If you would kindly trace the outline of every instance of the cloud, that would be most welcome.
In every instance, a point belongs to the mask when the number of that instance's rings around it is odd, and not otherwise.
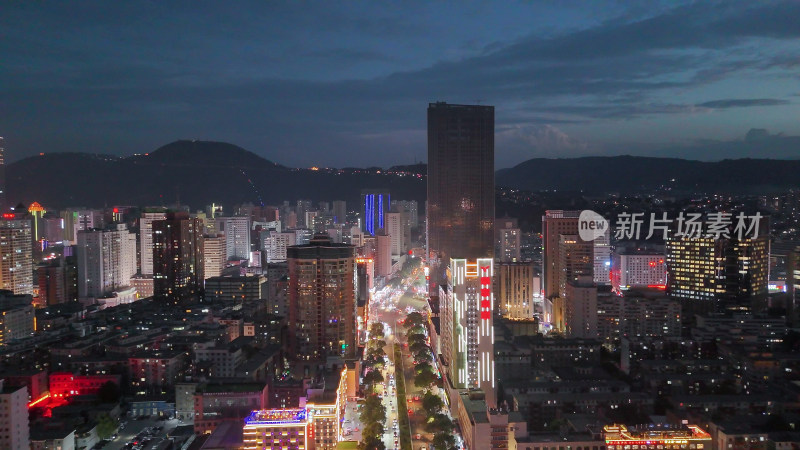
[[[569,135],[553,125],[547,124],[545,125],[521,125],[506,127],[496,131],[496,164],[498,168],[508,167],[531,158],[544,157],[555,158],[585,154],[590,150],[588,143]]]
[[[790,102],[786,100],[762,98],[763,99],[726,99],[710,101],[698,104],[698,107],[717,109],[723,109],[743,107],[764,106],[772,106],[789,104]]]

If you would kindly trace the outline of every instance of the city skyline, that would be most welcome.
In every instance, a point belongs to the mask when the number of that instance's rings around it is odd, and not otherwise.
[[[426,103],[437,101],[490,104],[497,108],[497,168],[508,167],[531,158],[629,154],[713,160],[742,157],[795,158],[800,129],[794,118],[798,115],[796,79],[799,4],[794,2],[716,3],[650,2],[643,6],[611,2],[542,4],[414,4],[399,6],[357,4],[269,5],[242,3],[233,6],[90,3],[65,5],[17,4],[7,7],[0,23],[6,33],[0,50],[7,67],[0,76],[0,99],[6,107],[0,114],[0,130],[10,162],[44,152],[82,151],[123,155],[147,152],[178,138],[232,142],[278,163],[296,167],[406,164],[425,160],[425,125],[422,115]]]

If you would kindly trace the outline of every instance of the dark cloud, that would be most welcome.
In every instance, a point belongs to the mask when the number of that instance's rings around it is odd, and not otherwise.
[[[790,102],[786,100],[776,99],[726,99],[710,101],[699,104],[695,106],[716,109],[721,109],[745,107],[764,106],[788,105]]]
[[[418,66],[416,53],[397,50],[401,41],[412,40],[437,48],[429,33],[446,18],[416,17],[406,6],[359,17],[359,7],[322,3],[312,10],[279,4],[239,4],[220,9],[201,2],[196,11],[178,16],[159,4],[146,3],[139,15],[128,4],[100,3],[97,9],[62,5],[39,21],[30,20],[31,3],[12,8],[0,23],[0,58],[5,64],[0,76],[0,132],[17,155],[81,148],[123,154],[146,151],[173,139],[194,137],[230,141],[288,165],[308,165],[309,160],[324,165],[392,164],[396,155],[424,155],[425,107],[429,101],[473,102],[479,100],[497,106],[497,134],[505,133],[515,155],[526,156],[526,147],[541,152],[558,142],[559,153],[601,151],[586,135],[580,142],[547,125],[579,126],[601,120],[611,130],[616,122],[663,116],[695,115],[717,109],[729,115],[753,106],[796,106],[777,97],[796,94],[796,83],[788,92],[754,91],[745,99],[731,98],[751,87],[736,78],[749,77],[760,87],[768,74],[771,85],[797,76],[800,54],[796,46],[800,31],[793,20],[800,16],[800,1],[759,3],[699,2],[672,8],[651,9],[640,6],[614,20],[548,33],[482,43],[466,38],[455,57],[442,55],[436,63]],[[724,82],[732,84],[709,93],[704,87]],[[266,17],[281,18],[265,24]]]

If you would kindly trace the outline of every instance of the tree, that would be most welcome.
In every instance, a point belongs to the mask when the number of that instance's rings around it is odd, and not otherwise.
[[[371,324],[369,329],[369,333],[371,337],[376,337],[383,338],[384,336],[384,327],[383,323],[377,322],[375,322]]]
[[[384,352],[384,348],[387,344],[386,343],[383,339],[376,339],[374,340],[370,340],[369,344],[372,349],[378,349],[383,352]]]
[[[453,435],[448,433],[440,432],[435,434],[432,442],[434,449],[439,450],[450,450],[455,448],[455,439]]]
[[[421,313],[414,311],[416,312],[409,313],[406,317],[404,324],[403,324],[405,328],[410,328],[413,326],[422,326],[425,322],[425,321]]]
[[[362,431],[362,436],[375,437],[379,438],[384,432],[384,427],[382,423],[378,422],[372,422],[366,425],[365,425]]]
[[[418,343],[425,344],[427,343],[427,338],[424,334],[418,333],[414,333],[412,334],[408,334],[407,337],[408,344],[411,345]]]
[[[425,371],[433,373],[434,371],[433,367],[430,363],[426,362],[419,362],[415,367],[415,374],[418,374]]]
[[[422,399],[422,406],[428,414],[429,416],[433,416],[434,414],[439,412],[445,405],[441,398],[437,395],[430,392],[426,392]]]
[[[98,415],[97,420],[98,423],[96,428],[98,437],[101,439],[105,439],[110,437],[118,428],[118,424],[116,420],[110,417],[106,412],[102,414]]]
[[[442,432],[447,433],[451,433],[455,426],[451,419],[445,414],[440,413],[436,413],[431,416],[425,424],[426,431],[434,433]]]
[[[414,354],[414,358],[417,363],[424,362],[432,363],[433,359],[429,350],[426,348],[425,350]]]
[[[426,344],[418,342],[416,342],[412,344],[409,344],[409,351],[415,354],[415,355],[419,353],[426,352],[430,349],[429,348]]]
[[[375,384],[384,382],[384,378],[380,370],[373,369],[368,372],[363,378],[363,382],[373,388]]]
[[[121,395],[121,391],[119,386],[112,381],[108,381],[103,384],[100,387],[97,394],[99,399],[102,403],[115,403],[119,401]]]
[[[362,423],[367,424],[373,422],[384,422],[386,418],[386,410],[382,403],[380,398],[374,394],[366,397],[364,405],[360,414],[360,419]]]
[[[437,378],[433,373],[429,372],[423,372],[415,376],[414,383],[416,387],[423,388],[431,386],[437,379]]]
[[[362,435],[362,441],[359,443],[358,448],[360,450],[384,450],[386,449],[385,445],[380,438],[376,437],[370,437],[364,438]]]

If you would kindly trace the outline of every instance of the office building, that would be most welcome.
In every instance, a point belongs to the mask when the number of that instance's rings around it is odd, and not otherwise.
[[[569,235],[561,234],[559,241],[559,297],[566,297],[567,283],[578,280],[581,277],[590,277],[593,279],[594,255],[592,242],[583,241],[578,235]]]
[[[431,262],[431,286],[445,282],[445,270],[451,258],[465,258],[471,260],[479,258],[494,258],[494,188],[494,107],[481,105],[457,105],[439,102],[428,104],[428,172],[427,195],[427,249]]]
[[[355,248],[349,245],[332,243],[327,236],[316,236],[308,244],[289,247],[287,256],[289,272],[289,323],[294,325],[289,328],[290,338],[290,347],[300,360],[324,360],[326,356],[342,356],[349,358],[355,357],[356,343],[356,273]]]
[[[498,275],[495,282],[497,287],[497,302],[500,314],[505,318],[522,320],[534,318],[534,297],[539,295],[538,277],[534,278],[534,263],[510,262],[502,262],[497,265],[497,271]]]
[[[250,217],[238,216],[232,217],[218,217],[216,220],[217,232],[225,233],[226,251],[226,260],[245,260],[249,259],[251,248],[251,236],[250,232],[251,226],[251,221]]]
[[[362,229],[371,235],[375,235],[379,231],[385,229],[385,216],[389,211],[391,203],[390,195],[389,191],[373,189],[364,189],[361,193],[361,197],[363,208],[363,216]]]
[[[13,387],[5,385],[4,380],[0,380],[0,415],[3,419],[0,429],[0,448],[12,450],[27,450],[30,448],[29,431],[28,392],[26,387]]]
[[[205,279],[205,296],[207,301],[239,304],[248,301],[254,301],[266,298],[266,278],[260,275],[256,276],[218,276]]]
[[[226,238],[224,234],[217,234],[215,235],[207,235],[203,236],[204,268],[204,278],[208,278],[221,276],[227,262],[227,255]]]
[[[240,428],[243,420],[254,410],[260,410],[266,407],[268,398],[267,392],[268,388],[264,382],[241,382],[239,383],[211,383],[197,385],[194,397],[194,430],[197,435],[211,432],[224,421],[237,421]]]
[[[0,305],[0,346],[5,345],[12,341],[29,337],[33,335],[35,319],[34,310],[32,303],[32,297],[26,295],[22,297],[23,301],[18,303]]]
[[[638,446],[643,450],[659,449],[670,450],[677,450],[689,448],[709,450],[715,447],[710,434],[698,426],[689,424],[668,427],[648,425],[628,429],[625,425],[617,424],[603,426],[603,433],[607,450],[621,450]],[[721,444],[718,449],[730,448],[731,444],[727,446]]]
[[[332,211],[335,223],[338,224],[346,224],[347,220],[347,211],[346,202],[342,200],[336,200],[332,202]]]
[[[313,210],[313,202],[309,200],[298,200],[296,204],[296,209],[295,209],[297,225],[295,226],[301,227],[310,228],[312,225],[306,222],[306,212]],[[289,227],[289,225],[286,226]]]
[[[562,274],[560,251],[561,235],[578,235],[578,219],[581,211],[547,210],[542,219],[542,256],[543,260],[542,281],[545,299],[553,299],[558,297],[561,291],[560,285]]]
[[[153,233],[152,222],[159,220],[164,220],[166,217],[166,213],[163,209],[147,208],[143,212],[139,220],[139,239],[140,249],[139,253],[140,265],[140,272],[144,277],[153,276]]]
[[[33,294],[33,267],[32,244],[31,223],[27,220],[15,218],[11,215],[5,214],[3,219],[0,219],[0,289],[8,290],[18,294]]]
[[[396,256],[403,255],[406,251],[403,212],[389,212],[385,214],[385,233],[389,235],[391,242],[391,255]]]
[[[565,332],[566,336],[571,338],[594,339],[598,338],[598,320],[597,309],[598,296],[597,287],[589,276],[584,276],[574,280],[568,281],[566,285],[565,298]]]
[[[374,256],[375,264],[375,272],[377,276],[384,277],[388,277],[392,272],[392,266],[391,237],[385,234],[377,234],[374,238],[376,244]]]
[[[482,389],[486,395],[486,401],[489,407],[496,407],[494,365],[493,298],[492,278],[494,274],[493,258],[482,258],[475,260],[451,259],[447,274],[448,283],[444,293],[444,301],[440,301],[440,309],[442,334],[441,338],[442,356],[448,369],[449,383],[456,389]]]
[[[667,267],[664,253],[646,249],[638,250],[631,250],[623,250],[612,255],[612,268],[610,272],[610,278],[613,291],[619,293],[627,289],[647,287],[660,288],[666,287]]]
[[[152,225],[153,233],[154,297],[174,303],[194,298],[201,293],[204,279],[204,263],[202,229],[202,220],[189,217],[187,213],[169,213],[165,220],[154,221]]]
[[[266,257],[267,263],[285,261],[287,257],[287,249],[296,244],[297,234],[292,231],[287,232],[269,231],[267,236],[263,240],[262,249]]]
[[[136,235],[128,231],[126,225],[118,223],[115,227],[104,230],[83,230],[78,232],[76,250],[79,276],[78,281],[78,294],[81,299],[100,298],[122,288],[129,286],[137,271],[136,244]]]
[[[391,200],[391,209],[403,212],[410,228],[415,228],[419,226],[418,202],[415,200]]]
[[[38,286],[39,290],[38,301],[38,305],[47,306],[62,303],[66,301],[66,272],[62,258],[58,258],[47,263],[39,265],[37,269]]]
[[[726,307],[752,306],[753,302],[766,298],[768,292],[769,256],[769,235],[767,230],[756,239],[746,239],[680,238],[670,237],[666,243],[667,291],[671,298],[682,300],[684,309],[691,313],[726,309]]]
[[[516,219],[507,218],[497,219],[496,228],[496,246],[497,256],[500,262],[516,262],[521,261],[521,230],[518,228]]]
[[[593,242],[593,280],[596,285],[611,285],[610,273],[612,262],[612,251],[610,243],[610,229],[606,228],[605,233],[597,237]]]
[[[6,186],[5,163],[5,152],[3,142],[4,144],[4,138],[0,136],[0,211],[6,211]]]

